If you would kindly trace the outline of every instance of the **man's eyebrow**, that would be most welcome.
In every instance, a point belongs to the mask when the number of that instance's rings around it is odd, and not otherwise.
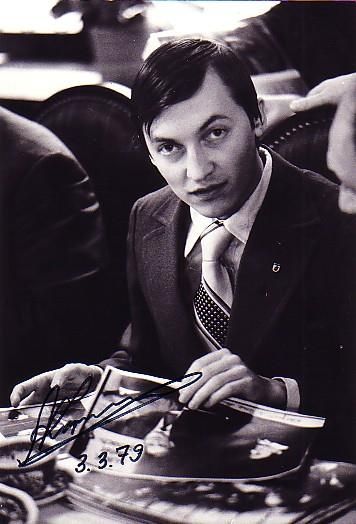
[[[218,114],[214,114],[216,115],[213,115],[206,120],[199,129],[200,132],[205,130],[208,127],[214,122],[217,120],[226,119],[224,120],[229,120],[229,117],[226,115]]]
[[[220,114],[215,114],[210,117],[200,126],[199,131],[200,132],[204,131],[204,130],[217,120],[225,119],[226,120],[231,120],[228,116]],[[174,139],[165,137],[155,136],[154,135],[150,137],[151,141],[156,143],[161,142],[170,142],[174,143],[175,141]]]
[[[175,141],[174,139],[166,138],[167,137],[154,136],[150,136],[150,138],[151,142],[158,143],[165,142],[174,143]]]

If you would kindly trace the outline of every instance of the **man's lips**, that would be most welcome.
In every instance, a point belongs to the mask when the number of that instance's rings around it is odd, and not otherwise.
[[[225,181],[220,183],[214,184],[204,187],[198,188],[188,193],[192,196],[201,197],[210,197],[215,196],[216,193],[220,192],[225,185]]]

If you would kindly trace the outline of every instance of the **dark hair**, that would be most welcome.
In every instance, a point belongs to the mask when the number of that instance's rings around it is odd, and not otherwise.
[[[208,68],[212,68],[219,76],[229,90],[234,101],[244,108],[253,127],[255,119],[261,118],[255,89],[251,79],[244,65],[232,50],[223,44],[205,39],[180,39],[162,45],[151,54],[142,65],[132,88],[132,98],[134,117],[140,141],[144,143],[142,129],[145,128],[149,134],[152,122],[162,111],[170,106],[188,99],[194,95],[202,85]]]

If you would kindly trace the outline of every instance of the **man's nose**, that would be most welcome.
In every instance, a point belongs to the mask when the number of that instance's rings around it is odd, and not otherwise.
[[[211,160],[207,154],[202,147],[193,147],[187,151],[186,176],[191,179],[198,181],[203,179],[212,172],[213,164]]]

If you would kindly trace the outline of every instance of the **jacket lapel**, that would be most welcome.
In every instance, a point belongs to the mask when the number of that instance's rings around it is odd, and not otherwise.
[[[308,198],[308,187],[301,171],[297,171],[273,155],[273,171],[269,188],[262,206],[257,216],[242,258],[237,279],[236,292],[231,315],[227,346],[237,353],[247,363],[254,357],[264,339],[279,318],[291,294],[302,278],[317,236],[319,217],[311,199]]]
[[[147,275],[146,280],[149,286],[150,301],[155,314],[164,327],[165,347],[169,349],[169,354],[165,355],[171,368],[180,373],[186,372],[192,361],[200,356],[202,352],[194,333],[192,306],[188,302],[185,292],[184,247],[188,228],[190,221],[188,207],[180,201],[172,194],[153,214],[149,232],[143,237],[143,252]]]

